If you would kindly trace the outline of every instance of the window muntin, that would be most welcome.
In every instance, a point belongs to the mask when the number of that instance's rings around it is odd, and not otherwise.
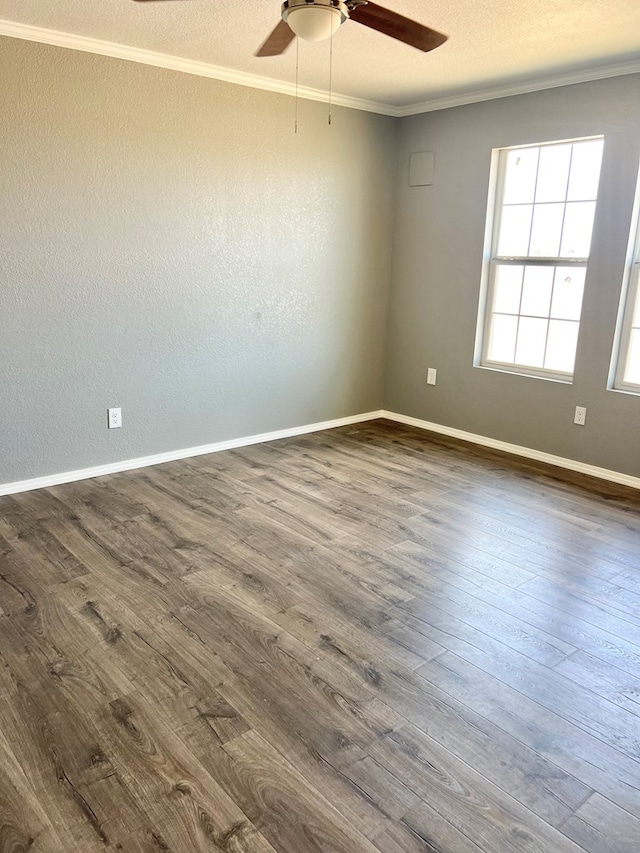
[[[616,375],[615,388],[640,394],[640,229],[639,227],[634,258],[629,272],[627,293],[623,305],[624,309]]]
[[[491,256],[487,278],[486,309],[483,326],[483,343],[480,365],[567,381],[573,374],[587,262],[589,256],[603,148],[602,137],[564,142],[498,150],[494,211],[491,232]]]
[[[627,257],[621,297],[608,387],[612,389],[636,394],[640,394],[640,169],[639,169],[627,251]]]
[[[640,293],[638,286],[638,271],[636,267],[636,281],[634,307],[630,314],[632,318],[629,336],[629,344],[627,350],[627,357],[625,363],[625,369],[623,375],[623,382],[635,385],[638,391],[640,391]]]

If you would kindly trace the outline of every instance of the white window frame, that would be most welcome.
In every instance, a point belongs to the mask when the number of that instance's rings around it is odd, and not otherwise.
[[[497,246],[500,233],[501,217],[507,159],[508,153],[513,150],[568,144],[604,139],[602,134],[592,136],[525,144],[493,149],[491,163],[489,196],[487,207],[483,262],[474,359],[475,366],[507,373],[572,384],[575,370],[569,373],[543,368],[532,367],[511,362],[502,362],[488,359],[492,310],[497,269],[501,265],[547,266],[588,268],[588,258],[562,257],[552,258],[536,256],[506,257],[497,255]],[[581,323],[581,316],[577,322],[579,335]]]
[[[624,379],[630,353],[632,322],[637,303],[640,299],[640,171],[639,169],[630,233],[616,332],[610,374],[609,389],[640,395],[640,384],[627,382]]]

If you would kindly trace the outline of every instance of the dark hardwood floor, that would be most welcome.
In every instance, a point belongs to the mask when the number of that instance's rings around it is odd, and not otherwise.
[[[381,421],[334,430],[0,499],[0,851],[171,853],[376,853],[638,853],[640,849],[640,495],[611,485],[572,477]]]

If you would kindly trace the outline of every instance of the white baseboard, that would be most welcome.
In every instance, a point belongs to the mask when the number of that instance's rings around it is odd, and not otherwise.
[[[472,443],[630,487],[640,490],[640,478],[536,450],[439,424],[384,410],[380,410],[336,419],[188,448],[34,478],[0,485],[0,496],[18,493],[151,466],[158,464],[280,439],[382,418],[466,441]]]
[[[640,478],[566,458],[499,440],[443,425],[388,411],[383,411],[382,416],[387,419],[429,431],[456,438],[472,443],[569,470],[634,488],[640,490]]]
[[[172,451],[49,475],[0,485],[0,496],[33,490],[125,471],[147,467],[158,464],[275,440],[367,421],[381,418],[386,414],[380,411],[366,413],[265,433],[183,449]]]

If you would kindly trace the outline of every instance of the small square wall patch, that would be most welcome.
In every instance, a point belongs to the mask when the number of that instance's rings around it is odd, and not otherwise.
[[[433,184],[435,157],[435,153],[431,151],[413,153],[410,158],[409,175],[409,186],[428,186]]]

